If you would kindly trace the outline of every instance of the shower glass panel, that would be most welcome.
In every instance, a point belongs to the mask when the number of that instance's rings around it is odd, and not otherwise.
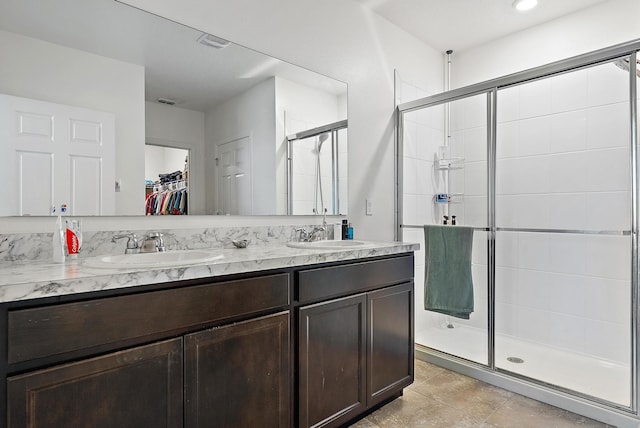
[[[415,340],[417,344],[482,364],[488,364],[487,226],[487,93],[482,93],[443,104],[439,104],[403,113],[402,212],[403,240],[421,243],[421,248],[416,254],[416,277]],[[424,301],[425,250],[423,225],[443,224],[446,216],[450,225],[454,217],[457,225],[471,226],[475,227],[472,254],[472,273],[474,296],[474,311],[468,320],[453,317],[425,310]]]
[[[347,148],[348,144],[346,120],[293,135],[288,138],[288,206],[289,214],[299,215],[320,214],[326,213],[331,215],[346,214],[348,205],[348,188],[347,171],[348,159]]]
[[[629,74],[610,62],[498,90],[497,94],[495,288],[495,364],[496,368],[620,405],[631,406],[631,247],[631,206]]]

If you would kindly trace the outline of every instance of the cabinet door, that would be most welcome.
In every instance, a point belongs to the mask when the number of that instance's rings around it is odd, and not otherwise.
[[[414,292],[414,287],[412,282],[367,293],[369,339],[367,358],[367,405],[372,406],[390,397],[404,387],[412,383],[414,375],[414,328],[413,324]]]
[[[340,425],[364,410],[366,403],[364,383],[365,367],[365,348],[366,334],[365,323],[366,297],[364,293],[355,296],[304,307],[299,310],[299,428],[334,426]]]
[[[8,427],[53,428],[88,427],[98,428],[181,427],[183,418],[182,349],[182,339],[173,339],[99,357],[8,378]]]
[[[290,382],[289,311],[184,336],[185,337],[185,423],[187,427],[288,427],[291,421]]]

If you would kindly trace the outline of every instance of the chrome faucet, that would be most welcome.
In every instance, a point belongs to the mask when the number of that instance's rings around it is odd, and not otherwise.
[[[150,253],[151,252],[162,252],[166,251],[162,233],[156,232],[151,232],[143,237],[140,241],[134,233],[129,233],[112,236],[112,242],[116,242],[116,240],[123,238],[128,238],[125,251],[125,254]]]
[[[158,232],[152,232],[144,236],[142,241],[142,245],[140,247],[140,252],[144,253],[155,252],[162,252],[166,251],[166,249],[163,238],[162,234]]]
[[[315,227],[309,232],[303,228],[296,228],[295,231],[299,233],[298,242],[310,242],[314,241],[319,240],[318,236],[318,232],[323,232],[326,230],[325,227]]]
[[[129,238],[126,245],[125,254],[136,254],[140,252],[140,244],[135,233],[128,233],[126,234],[114,235],[112,238],[112,242],[116,242],[116,240],[124,238]]]

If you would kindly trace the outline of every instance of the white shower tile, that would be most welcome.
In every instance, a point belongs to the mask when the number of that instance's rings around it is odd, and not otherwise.
[[[497,101],[497,123],[503,123],[519,119],[519,107],[520,87],[519,86],[498,90]]]
[[[588,162],[588,178],[586,184],[586,188],[591,191],[602,192],[621,191],[628,190],[630,186],[629,157],[629,150],[626,148],[612,148],[608,149],[596,150],[587,152]]]
[[[586,149],[587,139],[587,110],[583,109],[564,113],[556,114],[551,116],[551,138],[550,151],[553,153],[577,151]]]
[[[452,212],[459,212],[459,207],[464,208],[463,216],[459,218],[460,224],[481,227],[487,227],[487,200],[485,196],[465,196],[463,205],[454,204],[451,206]]]
[[[556,194],[550,194],[546,196],[546,202],[549,206],[550,214],[550,223],[548,227],[560,229],[586,229],[588,224],[587,215],[587,194],[583,193],[560,193]]]
[[[451,133],[449,140],[449,144],[450,154],[453,157],[464,157],[465,146],[464,145],[464,131],[460,130],[459,131],[455,131]]]
[[[448,172],[449,178],[449,191],[453,193],[460,193],[465,194],[464,188],[465,189],[464,185],[465,179],[465,169],[458,169],[456,170],[451,170]],[[447,181],[445,180],[446,174],[443,172],[439,172],[438,176],[442,176],[442,182]]]
[[[546,154],[550,152],[551,136],[551,116],[542,116],[519,121],[519,132],[518,155],[523,156]]]
[[[405,157],[403,164],[403,194],[417,194],[417,160],[412,158]]]
[[[548,156],[548,164],[551,184],[550,193],[561,193],[584,192],[586,189],[585,183],[588,183],[588,163],[590,159],[589,155],[584,152],[572,152],[568,153],[561,153]]]
[[[551,263],[550,254],[549,235],[541,233],[523,233],[519,236],[518,247],[518,267],[524,269],[546,271],[550,270]]]
[[[487,167],[486,162],[465,163],[465,195],[474,196],[479,196],[486,195],[487,171]]]
[[[405,224],[414,225],[418,224],[417,215],[417,195],[404,193],[403,196],[403,204],[402,223]]]
[[[421,125],[428,126],[429,118],[429,109],[420,109],[413,112],[414,116],[411,118],[416,122]]]
[[[487,94],[481,94],[463,99],[464,107],[464,129],[479,127],[487,125]]]
[[[496,155],[498,159],[510,158],[518,156],[519,132],[520,127],[518,121],[510,121],[512,122],[500,123],[497,125],[496,138]]]
[[[520,85],[519,110],[520,114],[520,118],[528,118],[550,114],[551,112],[551,82],[549,78],[540,80]]]
[[[473,237],[472,248],[472,263],[475,265],[487,265],[487,236],[486,232],[474,231]]]
[[[498,161],[498,168],[497,189],[501,184],[510,191],[504,193],[518,194],[537,193],[542,194],[551,192],[551,179],[550,174],[549,155],[545,156],[534,156],[510,160]],[[501,165],[511,169],[505,176],[499,174]],[[512,180],[508,183],[501,183],[505,180]],[[509,165],[506,163],[513,163]]]
[[[505,335],[514,336],[517,334],[516,321],[517,323],[517,315],[519,308],[513,305],[504,303],[496,303],[495,323],[496,333]]]
[[[518,273],[518,269],[496,266],[496,302],[512,304],[517,304],[517,299]]]
[[[416,160],[416,193],[420,195],[432,195],[433,193],[432,189],[433,189],[432,177],[433,173],[433,163],[422,160]]]
[[[543,344],[548,344],[550,334],[550,330],[554,327],[553,322],[549,317],[549,312],[525,307],[519,307],[517,314],[517,336],[522,339],[529,341],[537,342]]]
[[[630,302],[631,288],[629,281],[611,279],[594,277],[585,277],[583,293],[585,297],[585,317],[594,320],[605,321],[622,324],[628,324],[631,319],[630,310],[631,306]]]
[[[436,130],[420,124],[417,127],[417,142],[416,157],[421,160],[434,161],[437,153],[438,147],[443,144],[443,132]]]
[[[585,352],[594,356],[610,360],[619,362],[625,365],[629,363],[631,351],[630,350],[630,332],[627,326],[619,324],[600,321],[587,320],[584,320],[586,336],[585,347]]]
[[[569,350],[567,351],[580,353],[584,352],[584,347],[586,334],[586,330],[582,319],[577,317],[570,316],[559,313],[550,313],[548,320],[554,325],[549,331],[548,344],[554,347]]]
[[[628,73],[620,69],[612,63],[608,63],[588,69],[588,106],[597,106],[629,100],[629,80]]]
[[[552,290],[549,301],[549,307],[551,311],[562,314],[583,318],[585,313],[585,307],[584,276],[560,274],[553,274],[551,281],[552,286]]]
[[[485,161],[487,158],[487,130],[486,126],[472,128],[464,131],[464,139],[465,145],[464,156],[466,162],[481,161]]]
[[[549,244],[550,258],[550,271],[568,274],[584,275],[586,271],[586,267],[588,252],[586,247],[587,241],[584,235],[564,234],[550,234],[548,240]]]
[[[587,223],[586,228],[594,230],[630,230],[630,225],[631,214],[630,207],[630,194],[627,190],[620,192],[606,192],[590,193],[586,195],[586,209]]]
[[[629,280],[631,271],[630,256],[631,241],[629,236],[595,236],[588,236],[586,247],[587,253],[586,272],[588,275],[607,278],[625,280]]]
[[[432,212],[431,208],[432,204],[432,197],[424,195],[417,195],[416,200],[416,224],[418,225],[429,224],[433,223],[434,220],[432,216]]]
[[[496,208],[495,212],[496,220],[497,227],[517,227],[518,223],[518,195],[497,195],[496,200]]]
[[[438,105],[424,109],[428,112],[427,121],[427,125],[431,128],[443,131],[444,129],[444,105]]]
[[[409,120],[405,120],[403,126],[404,124],[403,141],[403,156],[406,158],[416,158],[417,152],[417,144],[418,132],[417,123]]]
[[[496,257],[496,266],[503,267],[514,268],[518,268],[519,238],[521,234],[513,232],[497,232],[495,247]]]
[[[583,108],[587,106],[587,70],[580,70],[567,73],[551,78],[551,96],[552,112],[556,113],[579,109]]]
[[[450,112],[450,127],[451,131],[457,131],[465,128],[464,123],[464,111],[465,107],[464,104],[465,100],[458,100],[448,103]]]
[[[588,110],[588,128],[587,147],[591,149],[614,147],[628,147],[630,143],[630,139],[629,106],[627,102],[623,102],[599,107],[593,107]]]
[[[520,306],[525,307],[533,308],[541,310],[550,310],[549,306],[550,301],[553,297],[553,287],[551,281],[552,274],[547,272],[531,270],[521,270],[518,275],[518,282],[517,301]]]
[[[550,206],[546,195],[533,194],[535,195],[519,195],[515,197],[516,207],[516,222],[515,227],[536,228],[549,228],[551,223],[550,212]]]

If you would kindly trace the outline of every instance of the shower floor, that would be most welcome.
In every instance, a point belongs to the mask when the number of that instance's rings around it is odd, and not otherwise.
[[[554,385],[576,391],[626,406],[630,406],[630,368],[622,365],[524,341],[509,336],[497,334],[495,343],[496,364],[498,368],[539,380]],[[487,332],[476,328],[458,325],[454,328],[436,327],[416,330],[415,339],[416,343],[482,364],[487,364]],[[508,361],[509,356],[524,360],[521,364]]]

